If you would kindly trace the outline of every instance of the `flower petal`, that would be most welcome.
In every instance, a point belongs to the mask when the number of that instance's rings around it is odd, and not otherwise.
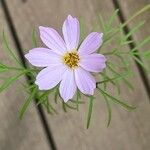
[[[73,18],[70,14],[64,22],[63,27],[63,29],[62,27],[65,42],[67,46],[68,51],[70,51],[74,49],[77,49],[79,42],[80,31],[79,22],[76,18]]]
[[[40,90],[48,90],[56,86],[62,79],[62,77],[66,69],[66,67],[62,65],[52,65],[44,69],[37,75],[35,83],[36,84],[38,85]]]
[[[56,54],[57,53],[52,52],[52,50],[45,48],[35,48],[31,50],[30,50],[28,54],[25,55],[25,59],[26,57],[28,61],[33,65],[39,67],[45,67],[49,66],[53,64],[60,64],[61,62],[60,55]]]
[[[76,70],[75,68],[75,79],[77,86],[81,92],[85,94],[92,95],[94,94],[94,90],[96,87],[96,82],[94,78],[89,72],[85,70],[80,67],[79,66]]]
[[[79,52],[80,55],[85,55],[90,54],[94,52],[101,46],[102,42],[103,33],[93,32],[89,34],[85,39],[79,48],[78,52]]]
[[[60,89],[60,94],[64,101],[65,102],[66,102],[70,99],[72,99],[76,91],[77,87],[75,81],[74,71],[69,69],[64,73],[63,78],[60,84],[59,91]]]
[[[82,56],[80,62],[80,66],[86,70],[92,72],[99,72],[103,70],[106,66],[105,62],[106,60],[105,56],[100,54],[89,54],[91,55]]]
[[[41,40],[42,40],[44,44],[55,52],[59,54],[64,54],[66,52],[66,48],[67,49],[63,40],[56,30],[52,29],[54,28],[44,27],[41,26],[39,27]]]

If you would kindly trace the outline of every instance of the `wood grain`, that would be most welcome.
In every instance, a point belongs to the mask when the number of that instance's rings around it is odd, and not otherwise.
[[[0,93],[0,121],[0,150],[25,150],[29,149],[36,150],[48,150],[50,149],[45,135],[44,132],[39,116],[34,104],[31,105],[29,110],[26,115],[22,121],[19,118],[19,110],[22,106],[27,96],[25,92],[23,92],[22,87],[20,83],[26,83],[25,79],[23,78],[22,78],[6,91],[2,93]],[[9,66],[15,66],[15,64],[13,60],[12,62],[10,58],[7,54],[7,53],[2,46],[2,33],[4,29],[6,35],[9,36],[9,42],[14,50],[15,48],[11,39],[12,38],[9,33],[9,30],[5,21],[4,15],[2,11],[2,7],[0,5],[0,60],[1,64],[2,62],[8,65]],[[10,73],[6,73],[4,77],[9,77],[13,75],[14,73],[13,74],[9,72]],[[0,84],[1,86],[2,82],[0,79]]]
[[[129,102],[137,105],[139,107],[133,112],[128,112],[121,109],[115,106],[113,108],[113,119],[110,127],[108,129],[106,126],[107,114],[106,106],[103,98],[96,93],[97,97],[94,103],[92,122],[90,129],[88,130],[85,129],[85,120],[87,107],[87,103],[81,106],[79,112],[71,111],[67,113],[61,112],[60,107],[58,107],[60,114],[52,116],[51,115],[47,115],[49,122],[50,127],[52,131],[56,144],[57,148],[60,150],[94,150],[98,149],[111,150],[149,150],[150,144],[149,142],[150,138],[150,123],[149,118],[150,112],[148,100],[146,93],[134,63],[133,64],[133,69],[137,74],[136,78],[131,79],[135,87],[135,92],[129,92],[122,86],[123,96],[125,99],[129,99]],[[61,26],[68,13],[77,17],[84,17],[89,33],[96,17],[99,12],[107,19],[111,15],[113,10],[114,10],[113,6],[112,1],[108,0],[103,1],[93,0],[63,0],[65,1],[59,0],[43,0],[29,1],[29,0],[24,3],[21,1],[16,0],[10,1],[6,0],[8,4],[14,23],[22,45],[25,50],[25,54],[31,47],[32,49],[31,38],[32,27],[38,27],[39,25],[48,26],[54,27],[60,31],[61,31]],[[109,52],[109,49],[105,50]],[[28,117],[28,114],[25,115]]]

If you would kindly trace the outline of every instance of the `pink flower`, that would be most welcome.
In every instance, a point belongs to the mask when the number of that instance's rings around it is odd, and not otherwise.
[[[57,31],[52,28],[39,26],[40,37],[43,42],[48,48],[44,48],[40,47],[38,48],[34,48],[27,53],[25,56],[29,62],[33,65],[37,67],[47,67],[40,71],[36,78],[35,84],[37,84],[40,90],[48,90],[54,87],[60,82],[59,90],[62,98],[66,103],[70,99],[72,99],[77,89],[77,88],[84,94],[93,95],[96,87],[96,82],[94,78],[90,72],[95,72],[97,73],[102,71],[106,66],[105,62],[106,58],[102,55],[95,52],[101,46],[102,42],[103,33],[92,32],[87,36],[80,46],[79,45],[80,29],[78,20],[69,15],[64,22],[62,29],[64,41]]]

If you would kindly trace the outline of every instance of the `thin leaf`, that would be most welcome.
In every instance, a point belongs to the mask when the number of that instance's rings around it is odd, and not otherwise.
[[[110,81],[110,83],[113,83],[111,84],[116,85],[114,81],[112,80],[111,79],[111,78],[104,73],[101,72],[100,75],[103,76],[104,80],[105,80],[105,79]]]
[[[127,58],[123,59],[125,58],[121,55],[117,54],[116,55],[121,61],[126,69],[129,71],[129,64],[130,64],[128,59]]]
[[[58,95],[59,97],[59,91],[58,86],[55,91],[54,100],[57,105]]]
[[[125,77],[127,77],[131,75],[128,71],[127,73],[121,74],[120,75],[113,78],[111,78],[97,82],[97,84],[101,84],[112,81],[119,80]]]
[[[135,61],[142,67],[146,70],[148,70],[140,58],[139,58],[134,55],[132,55]]]
[[[133,53],[135,51],[136,53],[136,50],[140,48],[146,44],[150,42],[150,36],[146,37],[143,41],[139,42],[139,43],[136,47],[131,50]]]
[[[80,18],[80,41],[82,42],[84,39],[86,35],[86,29],[85,31],[86,27],[85,29],[85,23],[83,19],[84,18]]]
[[[123,77],[124,78],[122,78],[124,82],[127,86],[128,87],[132,90],[134,89],[132,85],[127,79]],[[121,75],[115,71],[110,65],[107,65],[108,68],[114,73],[119,76]]]
[[[107,43],[106,42],[111,40],[111,39],[115,37],[113,36],[116,36],[119,32],[121,27],[122,28],[123,28],[130,22],[138,16],[145,12],[146,11],[150,9],[150,4],[148,5],[147,5],[138,11],[130,17],[127,21],[122,24],[119,25],[119,27],[116,27],[116,31],[106,39],[105,39],[103,43]]]
[[[71,109],[77,110],[77,108],[68,104],[69,103],[65,103],[65,106]]]
[[[99,26],[98,22],[95,21],[93,24],[91,32],[95,32],[99,30]]]
[[[122,46],[127,45],[128,45],[134,42],[133,40],[130,40],[126,41],[121,44]]]
[[[48,114],[54,115],[53,114],[53,113],[49,107],[48,104],[47,100],[45,103],[41,103],[41,105],[43,105],[46,109]]]
[[[114,97],[110,95],[106,92],[102,90],[102,89],[98,87],[97,89],[108,97],[115,103],[120,105],[125,108],[129,110],[132,110],[136,108],[136,107],[128,105],[128,104],[122,101],[121,101]]]
[[[86,124],[87,130],[89,128],[92,114],[93,107],[93,103],[94,97],[93,96],[89,96],[89,104],[87,118],[87,126]]]
[[[45,99],[53,90],[51,90],[53,89],[46,91],[36,98],[38,99],[37,105],[41,104],[41,102],[42,104]]]
[[[57,112],[50,102],[49,103],[48,95],[46,95],[45,99],[46,100],[41,103],[46,105],[44,106],[46,107],[48,112],[52,114],[53,114],[53,112],[57,114],[59,114]]]
[[[7,88],[15,81],[21,76],[27,72],[25,71],[23,72],[22,72],[16,75],[17,76],[9,77],[0,87],[0,92],[1,92]]]
[[[136,25],[130,30],[128,34],[124,35],[123,33],[123,38],[121,44],[125,44],[123,43],[127,42],[128,38],[132,35],[137,31],[144,25],[145,21],[143,21],[141,22]],[[128,41],[128,43],[131,43],[133,41]]]
[[[108,24],[108,28],[111,28],[112,24],[116,17],[117,19],[118,15],[119,9],[116,9],[110,18]]]
[[[117,81],[115,82],[112,80],[111,80],[112,79],[105,74],[103,73],[100,74],[105,77],[104,80],[106,79],[110,80],[110,83],[111,83],[115,86],[116,86],[118,93],[120,93],[120,87],[118,82]],[[106,83],[108,82],[105,82],[104,84],[104,88],[106,91],[107,84]]]
[[[148,51],[144,52],[143,56],[144,54],[144,57],[149,57],[150,55],[150,50],[149,49]]]
[[[145,12],[146,10],[147,12],[150,8],[150,4],[149,4],[145,6],[134,14],[125,22],[122,24],[122,27],[124,27],[130,22],[138,16]]]
[[[3,68],[7,68],[7,66],[1,63],[0,62],[0,67]]]
[[[19,63],[19,67],[20,65],[23,69],[23,67],[21,63],[17,58],[17,57],[13,52],[9,46],[7,39],[3,30],[3,40],[5,48],[10,55],[10,58],[11,56],[18,65]]]
[[[71,103],[77,104],[77,100],[70,100]],[[86,102],[82,101],[78,101],[78,104],[84,104]]]
[[[37,39],[36,36],[37,38],[36,33],[35,27],[32,32],[32,41],[33,47],[37,47]]]
[[[127,39],[137,31],[145,24],[145,21],[141,21],[141,22],[135,25],[125,37],[127,38],[125,39]]]
[[[66,104],[62,99],[62,107],[65,113],[66,111],[67,113],[67,109]]]
[[[107,30],[106,27],[105,22],[101,14],[99,14],[99,19],[101,26],[102,24],[102,29],[104,33],[105,36]]]
[[[79,90],[77,92],[76,105],[78,112],[79,110],[79,101],[81,100],[81,96]]]
[[[115,48],[115,49],[110,52],[106,52],[102,54],[104,55],[113,55],[119,50]]]
[[[28,107],[33,100],[34,97],[37,91],[37,88],[34,88],[30,94],[28,99],[27,100],[24,104],[19,112],[19,118],[22,119],[24,115],[24,114],[26,111]]]
[[[7,67],[2,64],[0,64],[0,73],[1,73],[5,72],[9,70]]]
[[[112,111],[110,103],[106,95],[102,93],[103,96],[106,102],[107,107],[108,111],[108,120],[107,127],[109,127],[111,121],[112,115]]]

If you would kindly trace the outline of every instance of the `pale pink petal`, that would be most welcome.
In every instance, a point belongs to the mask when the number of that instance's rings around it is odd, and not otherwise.
[[[80,55],[85,55],[90,54],[94,52],[101,46],[102,42],[103,33],[93,32],[89,34],[82,43],[81,46],[80,46],[78,51]]]
[[[67,49],[63,40],[56,30],[52,29],[54,28],[44,27],[40,26],[39,28],[40,32],[40,37],[44,44],[55,52],[59,54],[63,54],[66,52],[66,48]]]
[[[81,67],[88,71],[93,72],[101,72],[106,66],[105,61],[106,63],[106,59],[104,55],[98,54],[91,54],[89,55],[81,56],[81,58],[80,63],[79,63]]]
[[[39,67],[45,67],[49,66],[53,64],[59,64],[61,63],[60,59],[61,60],[60,58],[61,56],[55,53],[51,50],[46,48],[35,48],[31,50],[30,50],[28,54],[25,55],[25,59],[26,57],[28,61],[33,65]]]
[[[64,22],[63,27],[63,29],[62,27],[65,42],[67,46],[68,51],[70,51],[74,49],[77,49],[79,42],[80,31],[79,22],[77,19],[78,18],[73,18],[70,14]]]
[[[35,84],[37,84],[38,85],[40,90],[48,90],[56,86],[62,79],[62,77],[66,69],[66,67],[62,65],[52,65],[48,67],[39,72],[39,73],[36,78]]]
[[[72,99],[76,91],[77,87],[75,81],[74,70],[71,70],[69,69],[64,73],[63,78],[60,84],[60,89],[59,87],[61,97],[63,98],[64,102],[66,102],[71,99]]]
[[[89,72],[85,70],[80,67],[79,66],[76,70],[75,68],[75,79],[77,86],[82,93],[85,94],[92,95],[94,94],[94,90],[96,87],[96,82],[94,78]]]

